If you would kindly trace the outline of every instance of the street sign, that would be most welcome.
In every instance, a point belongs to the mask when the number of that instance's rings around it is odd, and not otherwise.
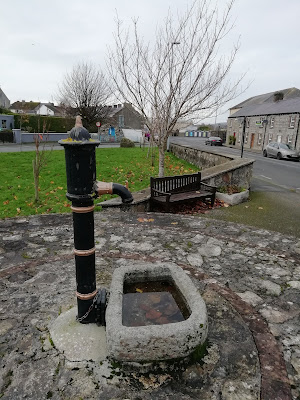
[[[96,126],[99,127],[101,126],[101,123],[100,122],[96,122]]]

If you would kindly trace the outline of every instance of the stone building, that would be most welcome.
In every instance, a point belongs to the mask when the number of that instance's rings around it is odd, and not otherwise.
[[[296,88],[292,88],[253,97],[231,108],[227,124],[227,144],[235,137],[235,147],[241,147],[242,143],[243,133],[244,131],[244,148],[261,150],[270,142],[279,142],[288,143],[294,149],[300,149],[299,131],[300,121],[300,90]]]
[[[115,128],[119,130],[123,128],[132,129],[142,129],[144,125],[144,119],[142,115],[129,103],[122,104],[117,104],[112,106],[108,106],[108,110],[106,120],[106,122]]]

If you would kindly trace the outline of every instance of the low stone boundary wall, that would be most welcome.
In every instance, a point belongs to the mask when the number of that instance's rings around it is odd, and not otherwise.
[[[225,186],[235,185],[245,189],[249,189],[251,180],[254,160],[253,159],[241,158],[231,156],[227,156],[217,153],[217,150],[209,151],[201,150],[175,144],[170,144],[169,150],[176,156],[198,167],[202,172],[202,179],[205,183],[216,186],[218,188]]]
[[[202,169],[213,167],[227,162],[233,158],[223,155],[219,154],[216,152],[204,151],[190,147],[171,143],[169,147],[170,152],[172,152],[175,156],[184,160]]]
[[[35,141],[35,137],[38,133],[31,133],[22,131],[19,129],[15,129],[13,130],[14,136],[14,143],[18,144],[25,143],[34,143]],[[58,142],[59,140],[68,138],[69,134],[67,133],[57,133],[51,132],[53,133],[48,132],[50,133],[44,133],[39,134],[43,137],[42,141],[47,142]]]

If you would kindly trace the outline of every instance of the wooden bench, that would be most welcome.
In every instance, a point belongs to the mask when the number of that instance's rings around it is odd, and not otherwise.
[[[214,204],[216,191],[216,187],[201,182],[201,173],[199,172],[194,174],[171,176],[158,178],[150,177],[151,201],[151,208],[153,204],[160,204],[168,213],[170,210],[170,206],[174,204],[184,203],[190,201],[200,199],[206,200],[210,198],[211,206],[215,205]]]

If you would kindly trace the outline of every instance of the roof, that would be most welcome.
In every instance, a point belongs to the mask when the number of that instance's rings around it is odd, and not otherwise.
[[[55,104],[49,103],[39,103],[37,107],[37,108],[43,105],[47,107],[49,109],[56,113],[59,112],[60,112],[59,107],[55,106],[53,105]]]
[[[266,102],[262,104],[254,104],[243,107],[228,118],[242,117],[247,116],[261,116],[279,114],[283,114],[300,113],[300,97],[292,98],[287,100],[283,100],[276,102]]]
[[[284,94],[284,100],[292,99],[300,97],[300,90],[294,87],[292,88],[291,88],[280,90],[248,98],[248,99],[230,108],[231,109],[240,108],[252,105],[257,105],[265,103],[270,103],[274,102],[274,94],[279,92]]]
[[[33,101],[27,102],[18,101],[11,104],[10,109],[15,109],[28,110],[32,110],[37,107],[40,103],[41,102],[31,102]]]

